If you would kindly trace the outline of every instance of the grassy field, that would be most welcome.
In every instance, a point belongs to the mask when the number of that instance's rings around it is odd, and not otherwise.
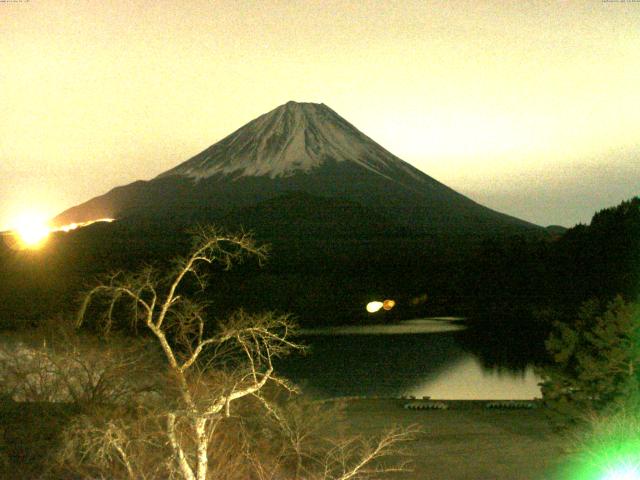
[[[553,469],[562,459],[562,438],[551,430],[542,408],[530,409],[486,409],[484,402],[447,402],[449,410],[409,410],[402,408],[406,401],[395,400],[372,399],[347,401],[345,410],[352,432],[367,435],[376,435],[392,425],[419,425],[424,433],[406,447],[412,456],[413,472],[400,475],[396,478],[435,480],[521,480],[554,479]]]
[[[553,468],[562,458],[562,438],[552,432],[541,408],[526,410],[486,409],[484,402],[447,402],[449,410],[409,410],[402,408],[406,401],[381,399],[343,400],[346,433],[374,436],[394,425],[405,426],[417,424],[424,432],[405,446],[411,456],[414,472],[398,475],[394,478],[436,480],[499,480],[554,479]],[[42,469],[52,446],[57,443],[56,435],[75,411],[69,405],[21,404],[9,401],[3,403],[0,412],[0,478],[35,478]]]

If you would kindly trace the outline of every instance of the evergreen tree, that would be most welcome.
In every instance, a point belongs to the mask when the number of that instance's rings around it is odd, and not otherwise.
[[[625,302],[622,296],[618,296],[603,308],[600,302],[592,300],[583,304],[574,322],[557,322],[545,345],[553,360],[553,364],[541,369],[543,398],[558,423],[575,423],[592,413],[604,412],[635,397],[640,385],[640,304]]]

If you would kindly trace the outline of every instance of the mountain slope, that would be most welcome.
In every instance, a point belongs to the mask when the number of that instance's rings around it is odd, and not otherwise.
[[[539,227],[481,206],[418,170],[387,151],[325,105],[289,102],[257,118],[197,155],[149,181],[140,181],[118,188],[62,213],[54,220],[58,225],[104,217],[161,217],[183,222],[202,221],[215,221],[236,211],[291,192],[305,192],[315,196],[338,198],[357,203],[419,233],[437,234],[444,233],[484,233],[540,231]]]
[[[419,180],[423,177],[418,171],[385,150],[324,104],[289,102],[259,117],[189,160],[162,174],[158,178],[176,175],[190,177],[196,179],[207,178],[219,173],[235,178],[246,176],[286,177],[300,171],[307,173],[331,160],[338,162],[351,162],[391,180],[393,176],[388,175],[399,169]]]
[[[368,239],[382,237],[404,237],[411,234],[409,230],[398,225],[392,220],[379,212],[348,200],[315,196],[304,192],[293,192],[260,202],[256,205],[238,209],[222,219],[221,224],[233,231],[245,228],[272,242],[279,239],[303,238]]]

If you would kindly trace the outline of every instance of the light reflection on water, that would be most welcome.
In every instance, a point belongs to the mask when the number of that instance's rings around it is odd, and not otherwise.
[[[523,373],[515,373],[504,370],[488,370],[484,369],[478,359],[470,355],[451,366],[437,378],[428,380],[421,384],[406,391],[404,395],[419,398],[430,396],[435,399],[480,400],[526,400],[542,397],[538,383],[542,380],[535,373],[533,367],[527,367]]]
[[[323,396],[343,396],[352,395],[375,396],[429,396],[434,399],[517,400],[539,398],[541,394],[538,384],[539,379],[530,365],[517,373],[504,368],[488,368],[483,366],[480,358],[465,349],[456,339],[466,327],[458,322],[459,318],[442,317],[419,319],[384,325],[350,326],[309,329],[301,331],[302,339],[312,347],[308,356],[283,363],[284,374],[296,382],[302,382],[311,392]]]
[[[359,326],[342,326],[308,329],[300,329],[300,335],[387,335],[410,334],[433,333],[456,331],[466,328],[462,325],[453,323],[453,320],[459,320],[449,317],[409,320],[394,324],[363,325]]]

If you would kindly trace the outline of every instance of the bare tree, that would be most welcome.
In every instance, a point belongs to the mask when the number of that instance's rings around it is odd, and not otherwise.
[[[97,286],[87,294],[78,315],[78,326],[84,322],[89,305],[98,297],[106,300],[106,312],[102,318],[102,327],[106,334],[112,329],[118,305],[121,301],[132,306],[131,319],[136,326],[140,323],[150,331],[160,345],[176,388],[177,396],[175,404],[166,412],[166,432],[177,468],[182,478],[189,480],[203,480],[207,478],[209,467],[209,451],[212,434],[221,418],[231,416],[232,403],[248,395],[263,400],[260,392],[271,381],[289,389],[293,389],[288,383],[274,374],[273,359],[301,347],[290,339],[293,325],[288,316],[270,314],[254,315],[239,311],[226,322],[219,325],[219,330],[214,336],[205,336],[205,305],[181,294],[180,290],[187,276],[191,275],[203,289],[206,284],[206,276],[202,270],[203,266],[217,263],[228,269],[248,253],[263,261],[266,249],[257,246],[251,237],[246,235],[228,236],[209,228],[198,231],[195,247],[189,256],[176,262],[175,268],[164,278],[157,277],[153,269],[147,268],[136,274],[113,274],[107,283]],[[214,370],[221,376],[214,383],[206,373]],[[184,437],[185,427],[192,438],[188,440]]]
[[[253,466],[251,478],[330,478],[344,480],[365,477],[365,467],[391,450],[399,441],[408,439],[410,432],[392,430],[373,445],[350,441],[328,446],[324,455],[303,451],[307,441],[298,424],[291,423],[265,392],[274,389],[295,392],[295,387],[275,373],[273,359],[304,348],[292,339],[295,326],[289,316],[271,313],[253,314],[240,310],[218,325],[211,335],[205,321],[207,305],[194,294],[193,288],[204,289],[207,284],[206,266],[227,269],[248,256],[264,261],[266,252],[248,235],[226,235],[212,228],[203,228],[197,232],[193,248],[187,257],[177,260],[167,275],[160,275],[154,268],[145,268],[136,273],[115,273],[85,296],[77,318],[77,326],[96,318],[103,333],[108,337],[119,321],[126,321],[136,330],[145,329],[159,346],[166,361],[166,378],[160,402],[108,415],[96,422],[76,421],[67,431],[67,448],[62,451],[62,461],[91,463],[93,470],[84,471],[92,475],[108,466],[113,469],[110,475],[131,478],[152,478],[156,475],[187,480],[206,480],[215,472],[219,478],[246,478],[229,469],[226,475],[220,475],[222,461],[235,469],[242,462]],[[247,404],[265,409],[269,418],[274,419],[286,441],[272,442],[268,447],[270,458],[268,462],[256,455],[246,432],[251,429],[242,410]],[[141,460],[135,454],[142,452],[166,457],[162,463]],[[306,475],[310,470],[302,467],[304,462],[312,462],[318,475]],[[229,444],[233,444],[241,456],[225,456]],[[293,471],[287,470],[292,456],[296,458]],[[217,428],[224,421],[229,423],[222,429]],[[382,470],[395,471],[395,466]]]

